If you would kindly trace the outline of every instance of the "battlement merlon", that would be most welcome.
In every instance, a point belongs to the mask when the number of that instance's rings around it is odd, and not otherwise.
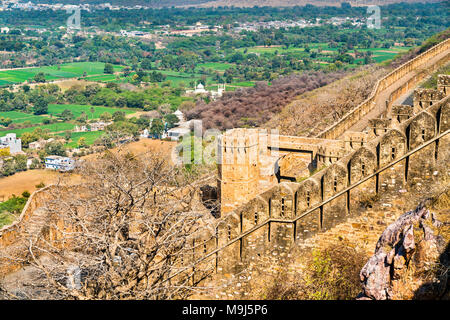
[[[450,86],[450,75],[444,74],[439,74],[437,78],[437,83],[438,87],[441,86]]]
[[[437,89],[445,94],[445,96],[446,96],[450,95],[450,75],[443,74],[439,74],[437,78]]]

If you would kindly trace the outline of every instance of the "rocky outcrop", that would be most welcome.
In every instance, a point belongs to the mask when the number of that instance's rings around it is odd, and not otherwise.
[[[450,281],[448,280],[449,258],[449,247],[447,242],[438,232],[445,224],[436,219],[435,215],[425,208],[425,204],[420,204],[417,208],[402,215],[393,223],[387,227],[380,237],[376,245],[375,253],[368,261],[360,273],[363,290],[357,299],[376,300],[415,299],[438,299],[448,297]]]

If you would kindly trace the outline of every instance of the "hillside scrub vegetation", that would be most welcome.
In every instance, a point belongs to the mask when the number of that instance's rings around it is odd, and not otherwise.
[[[324,87],[305,94],[286,106],[281,112],[266,123],[266,127],[271,128],[276,128],[284,135],[293,135],[314,136],[324,129],[328,126],[342,118],[347,112],[365,100],[370,94],[377,80],[387,72],[386,68],[374,67],[369,67],[354,75],[348,76],[342,79]]]
[[[333,72],[329,73],[319,72],[311,72],[311,73],[299,75],[291,75],[279,78],[273,81],[271,85],[259,82],[252,88],[247,88],[225,93],[221,99],[208,104],[202,100],[197,102],[196,106],[192,109],[186,112],[187,119],[201,119],[205,129],[213,128],[221,130],[239,127],[256,127],[261,125],[268,121],[296,97],[301,94],[326,85],[343,77],[345,72]]]
[[[351,300],[355,298],[361,289],[359,273],[367,258],[363,250],[353,247],[350,243],[340,242],[340,243],[329,245],[322,249],[315,250],[306,254],[303,266],[298,270],[289,274],[284,266],[279,269],[284,270],[274,277],[267,280],[261,290],[254,292],[256,299],[282,300]]]
[[[29,191],[24,191],[21,196],[17,196],[13,195],[7,200],[3,202],[0,202],[0,228],[13,222],[17,215],[19,215],[24,207],[30,195]]]

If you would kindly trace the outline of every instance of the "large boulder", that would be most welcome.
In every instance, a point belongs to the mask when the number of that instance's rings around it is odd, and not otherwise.
[[[424,204],[420,204],[417,208],[402,215],[393,223],[387,227],[378,240],[374,254],[359,273],[363,288],[357,299],[365,299],[384,300],[397,299],[440,299],[448,296],[450,282],[447,275],[448,267],[449,246],[439,233],[440,229],[447,224],[439,221],[426,208]]]

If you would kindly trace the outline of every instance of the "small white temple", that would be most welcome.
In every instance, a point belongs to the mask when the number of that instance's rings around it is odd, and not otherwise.
[[[194,91],[195,94],[199,94],[206,93],[209,91],[205,90],[204,85],[201,83],[199,83]]]
[[[225,91],[225,84],[218,84],[218,90],[216,91],[211,90],[211,91],[206,90],[203,84],[199,83],[194,90],[186,90],[186,95],[193,96],[200,94],[201,95],[205,95],[209,94],[214,100],[217,98],[221,97]]]

